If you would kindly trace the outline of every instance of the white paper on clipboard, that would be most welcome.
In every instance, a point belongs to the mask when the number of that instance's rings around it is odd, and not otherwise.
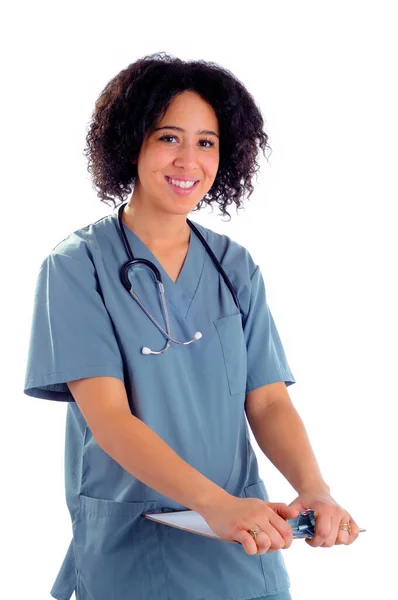
[[[209,526],[202,516],[195,511],[189,510],[183,510],[166,513],[143,513],[143,517],[157,522],[183,530],[210,538],[217,539],[222,541],[236,544],[240,544],[240,542],[224,539],[217,535]]]

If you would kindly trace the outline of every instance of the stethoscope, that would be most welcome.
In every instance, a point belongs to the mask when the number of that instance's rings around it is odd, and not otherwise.
[[[130,259],[120,268],[120,276],[122,284],[157,328],[166,338],[167,342],[164,348],[159,351],[154,351],[147,347],[141,349],[142,354],[162,354],[171,346],[170,341],[177,344],[188,345],[202,337],[202,333],[198,331],[194,334],[193,338],[187,341],[178,341],[171,337],[169,317],[166,305],[165,298],[164,288],[161,275],[159,269],[150,261],[146,259],[135,259],[123,227],[122,216],[123,211],[127,203],[123,203],[118,210],[118,219],[119,231],[127,254]],[[130,268],[140,264],[149,267],[157,282],[160,295],[162,310],[166,325],[166,332],[158,323],[145,307],[138,295],[134,292],[133,287],[128,277],[128,272]],[[186,221],[199,239],[212,259],[218,271],[222,276],[232,295],[235,303],[239,311],[241,311],[237,296],[229,279],[221,265],[204,238],[193,223],[187,219]]]

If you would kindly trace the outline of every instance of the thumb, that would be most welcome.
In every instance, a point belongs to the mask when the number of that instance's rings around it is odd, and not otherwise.
[[[284,519],[296,518],[301,511],[301,505],[297,504],[288,505],[284,503],[269,503],[272,509],[280,516]]]

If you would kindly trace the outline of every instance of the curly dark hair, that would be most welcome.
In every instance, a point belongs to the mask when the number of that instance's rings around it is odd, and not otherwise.
[[[230,216],[226,207],[234,202],[238,210],[247,191],[249,198],[253,191],[252,178],[259,168],[257,161],[258,145],[265,155],[265,147],[272,151],[267,142],[269,137],[263,130],[263,118],[253,98],[241,82],[228,70],[214,63],[202,60],[184,61],[161,52],[141,58],[118,73],[105,87],[96,101],[86,139],[87,144],[83,154],[88,157],[88,168],[98,197],[107,204],[110,200],[116,208],[113,196],[123,202],[131,192],[137,175],[137,164],[132,163],[138,156],[144,138],[164,116],[173,97],[186,90],[195,92],[214,109],[219,123],[220,135],[220,151],[218,172],[211,188],[193,210],[199,210],[205,205],[218,204],[222,214]]]

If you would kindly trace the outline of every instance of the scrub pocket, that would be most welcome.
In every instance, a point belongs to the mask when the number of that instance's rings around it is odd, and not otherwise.
[[[165,584],[158,541],[157,528],[155,523],[142,517],[142,513],[154,506],[151,502],[118,502],[79,495],[79,509],[73,525],[75,559],[77,575],[77,600],[103,600],[137,598],[160,599],[165,598],[164,594]]]
[[[269,555],[248,555],[242,545],[210,538],[168,526],[162,525],[159,532],[164,565],[167,577],[168,593],[170,599],[213,600],[250,600],[257,597],[271,595],[287,590],[290,584],[280,551]],[[266,499],[265,486],[261,481],[245,488],[245,496]]]
[[[236,314],[220,318],[214,321],[215,326],[220,340],[229,388],[231,395],[244,392],[246,391],[247,365],[247,352],[245,339],[242,324],[242,316],[240,312]]]
[[[265,553],[259,556],[263,568],[266,585],[266,595],[273,595],[290,588],[290,581],[282,554],[282,550],[278,550],[269,554]],[[247,486],[244,490],[245,496],[249,498],[258,498],[269,502],[269,497],[262,479],[256,483]]]

